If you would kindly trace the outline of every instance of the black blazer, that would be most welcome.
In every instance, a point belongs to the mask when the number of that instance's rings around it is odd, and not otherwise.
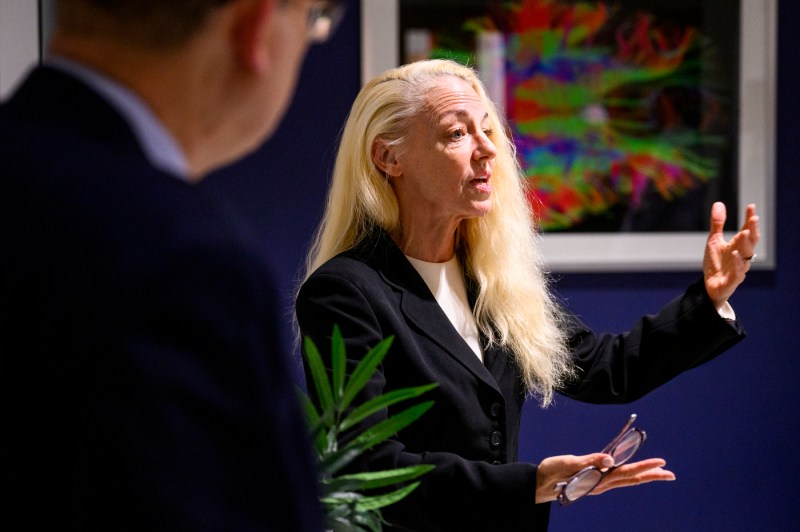
[[[394,439],[374,451],[359,467],[372,470],[422,463],[437,465],[410,497],[384,510],[384,517],[398,527],[413,530],[545,530],[548,524],[549,504],[535,505],[536,465],[517,462],[517,447],[524,392],[518,370],[507,351],[486,348],[483,364],[459,336],[417,272],[384,232],[323,265],[308,278],[298,294],[296,310],[301,332],[311,338],[326,353],[333,324],[340,325],[353,366],[369,347],[390,335],[396,336],[392,347],[361,400],[401,387],[437,382],[440,386],[428,394],[436,402],[433,408]],[[700,282],[654,316],[642,318],[624,335],[595,335],[574,316],[568,325],[573,353],[582,377],[561,391],[580,400],[603,403],[632,401],[681,372],[714,356],[744,336],[738,328],[719,317]]]
[[[125,121],[87,86],[58,71],[39,67],[0,110],[0,239],[3,249],[0,273],[0,392],[2,396],[2,478],[6,491],[1,519],[15,529],[120,530],[320,530],[315,474],[286,356],[279,342],[278,300],[269,267],[246,237],[246,228],[202,186],[192,186],[150,167]]]

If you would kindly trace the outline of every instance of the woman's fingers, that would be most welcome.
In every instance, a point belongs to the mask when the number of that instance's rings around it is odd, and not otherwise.
[[[579,456],[573,455],[562,455],[549,457],[541,461],[538,467],[537,478],[536,503],[540,503],[555,500],[558,493],[555,488],[558,483],[568,481],[573,475],[586,468],[592,466],[605,470],[613,464],[613,458],[607,454],[601,453],[591,453],[593,454]]]
[[[632,486],[655,481],[671,481],[676,479],[674,472],[663,469],[666,463],[663,459],[657,458],[652,458],[637,462],[626,464],[617,468],[604,478],[602,482],[598,485],[592,493],[596,495],[610,490],[625,487]]]

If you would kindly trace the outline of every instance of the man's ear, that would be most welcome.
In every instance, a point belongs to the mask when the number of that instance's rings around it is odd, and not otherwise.
[[[250,71],[258,73],[264,72],[269,66],[269,56],[265,41],[265,37],[269,29],[270,24],[276,23],[275,18],[279,0],[235,0],[232,7],[237,10],[235,14],[235,21],[232,36],[236,53],[241,64]]]
[[[371,153],[373,163],[384,175],[396,177],[401,174],[401,168],[396,156],[396,147],[388,144],[382,139],[377,138],[373,141]]]

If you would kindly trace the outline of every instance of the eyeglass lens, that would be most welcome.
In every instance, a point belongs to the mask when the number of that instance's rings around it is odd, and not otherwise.
[[[614,467],[624,464],[634,455],[641,445],[643,441],[641,433],[634,429],[632,429],[626,433],[620,441],[614,446],[609,454],[613,457],[615,462]]]
[[[602,471],[594,467],[586,468],[574,476],[564,487],[562,493],[567,502],[572,502],[590,493],[600,482],[604,476],[614,468],[624,464],[632,457],[641,446],[644,440],[644,434],[636,429],[629,429],[611,449],[609,453],[614,460],[614,465],[606,471]]]
[[[334,32],[340,21],[344,13],[344,6],[341,2],[333,1],[320,1],[314,2],[309,13],[307,33],[308,38],[311,42],[318,43],[324,42],[328,40]]]
[[[599,483],[603,476],[601,470],[595,469],[586,469],[578,473],[564,488],[563,495],[566,501],[572,502],[590,493]]]

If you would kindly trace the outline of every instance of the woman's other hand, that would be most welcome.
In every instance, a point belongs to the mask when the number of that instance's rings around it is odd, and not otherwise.
[[[759,219],[756,213],[756,207],[753,203],[747,206],[745,220],[740,230],[731,240],[726,242],[723,236],[723,228],[726,218],[726,209],[724,203],[717,202],[712,205],[711,215],[710,230],[703,261],[703,269],[706,291],[717,309],[721,308],[734,292],[744,279],[747,272],[750,268],[752,259],[755,255],[755,247],[760,238],[758,223]]]

